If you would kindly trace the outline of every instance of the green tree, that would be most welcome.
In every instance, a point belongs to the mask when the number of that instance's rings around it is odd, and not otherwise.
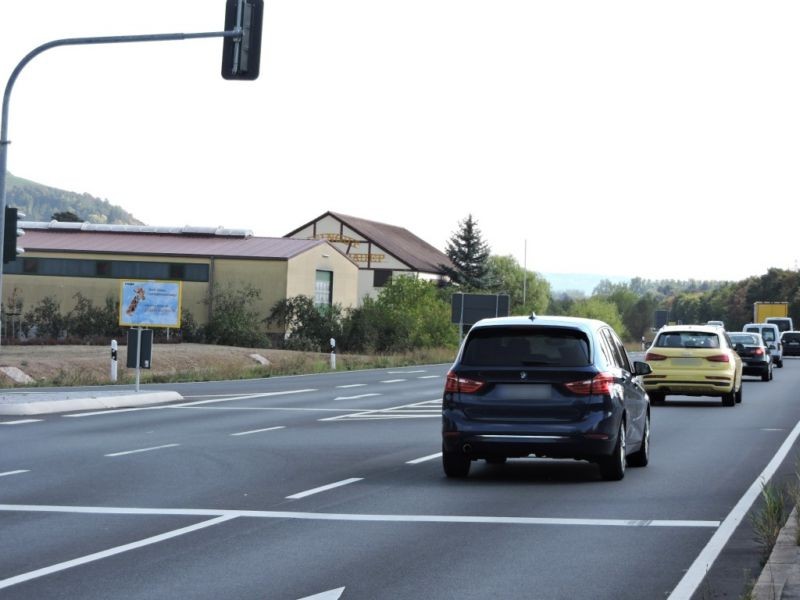
[[[342,330],[342,311],[341,306],[337,304],[330,306],[316,306],[310,297],[300,295],[278,301],[273,307],[267,319],[269,323],[278,324],[287,332],[283,347],[298,350],[329,351],[329,342],[331,338],[340,340]]]
[[[259,328],[259,324],[263,324],[265,319],[251,305],[260,298],[260,291],[249,284],[241,288],[225,288],[215,285],[204,302],[211,305],[212,309],[210,318],[204,330],[205,338],[207,343],[247,347],[262,347],[269,346],[265,328]]]
[[[93,301],[78,292],[73,296],[76,300],[76,305],[66,316],[66,327],[68,334],[88,340],[98,337],[108,338],[121,335],[122,330],[119,324],[119,306],[117,301],[111,297],[106,297],[104,304],[100,306],[95,305]]]
[[[51,216],[51,220],[54,220],[60,222],[84,222],[77,214],[69,211],[59,211],[61,212],[56,212]]]
[[[46,296],[39,304],[34,307],[24,315],[23,324],[23,330],[26,335],[33,334],[38,338],[46,338],[57,339],[62,336],[66,328],[66,319],[61,312],[60,304],[54,296]]]
[[[532,312],[542,314],[547,311],[550,299],[550,286],[546,279],[534,272],[527,270],[527,276],[524,268],[520,266],[513,256],[502,256],[492,255],[487,261],[486,290],[495,293],[509,293],[512,314],[528,314]]]
[[[453,264],[453,268],[445,266],[445,270],[453,282],[468,289],[478,290],[484,288],[487,271],[487,262],[490,255],[489,245],[482,239],[482,235],[475,221],[470,213],[467,218],[459,222],[459,229],[451,237],[446,246],[445,252]]]
[[[616,305],[613,302],[596,297],[575,301],[570,312],[571,316],[597,319],[603,321],[612,327],[622,339],[629,339],[629,335],[622,320]]]

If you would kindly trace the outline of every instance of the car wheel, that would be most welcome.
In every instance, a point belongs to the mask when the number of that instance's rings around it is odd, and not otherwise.
[[[766,382],[771,380],[772,378],[772,372],[770,367],[767,367],[761,376],[762,381]]]
[[[611,481],[617,481],[623,479],[625,474],[626,461],[625,423],[623,419],[617,437],[617,441],[610,456],[602,457],[599,462],[600,471],[603,479]]]
[[[504,464],[507,460],[507,458],[503,456],[499,457],[490,457],[486,458],[486,463],[496,465],[500,464]]]
[[[449,452],[443,448],[442,455],[443,463],[443,467],[445,474],[448,478],[463,478],[467,476],[470,470],[471,462],[469,457],[460,452]]]
[[[640,449],[631,455],[627,460],[628,464],[633,467],[643,467],[647,466],[649,462],[650,444],[650,416],[648,412],[645,418],[642,443]]]
[[[743,392],[743,384],[740,384],[740,386],[739,390],[735,392],[735,403],[739,404],[740,403],[742,402]]]
[[[777,360],[777,367],[779,368],[783,368],[783,361],[781,358],[778,362]]]
[[[730,393],[726,393],[722,395],[722,404],[727,407],[731,407],[735,405],[735,392],[731,391]]]
[[[771,365],[770,367],[769,374],[769,380],[772,381],[774,377],[774,369]]]
[[[660,392],[652,392],[648,394],[652,405],[659,405],[664,403],[665,399],[665,394]]]

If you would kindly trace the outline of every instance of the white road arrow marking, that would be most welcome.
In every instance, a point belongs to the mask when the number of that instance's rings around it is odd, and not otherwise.
[[[345,586],[340,588],[331,590],[310,596],[304,597],[299,600],[338,600],[344,592]]]

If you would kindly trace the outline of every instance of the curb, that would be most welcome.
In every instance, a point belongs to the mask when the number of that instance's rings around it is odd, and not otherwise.
[[[800,547],[797,543],[798,526],[797,521],[797,507],[795,507],[781,531],[767,563],[761,573],[752,591],[751,597],[755,600],[800,599]]]
[[[40,395],[32,394],[9,395],[0,397],[0,415],[13,416],[41,414],[82,410],[98,410],[103,409],[126,408],[184,400],[178,392],[168,391],[161,392],[108,394],[108,392],[92,394],[91,392],[55,394],[44,394]]]

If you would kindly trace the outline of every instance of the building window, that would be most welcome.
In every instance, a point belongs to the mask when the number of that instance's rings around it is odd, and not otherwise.
[[[315,306],[330,306],[332,303],[332,283],[333,273],[329,271],[316,270],[315,293]]]
[[[183,264],[169,264],[169,278],[175,280],[183,280],[185,273],[185,269]]]
[[[95,269],[97,277],[111,277],[111,261],[103,260],[98,260],[95,264]]]
[[[20,258],[3,266],[3,273],[9,274],[90,278],[95,277],[127,279],[178,280],[184,281],[209,282],[209,268],[208,264],[182,263],[170,263],[104,260],[19,257]]]
[[[388,269],[375,269],[374,272],[373,287],[378,288],[384,287],[389,284],[392,278],[392,270]]]
[[[32,258],[24,258],[22,262],[23,262],[23,273],[28,274],[38,274],[38,259]]]

